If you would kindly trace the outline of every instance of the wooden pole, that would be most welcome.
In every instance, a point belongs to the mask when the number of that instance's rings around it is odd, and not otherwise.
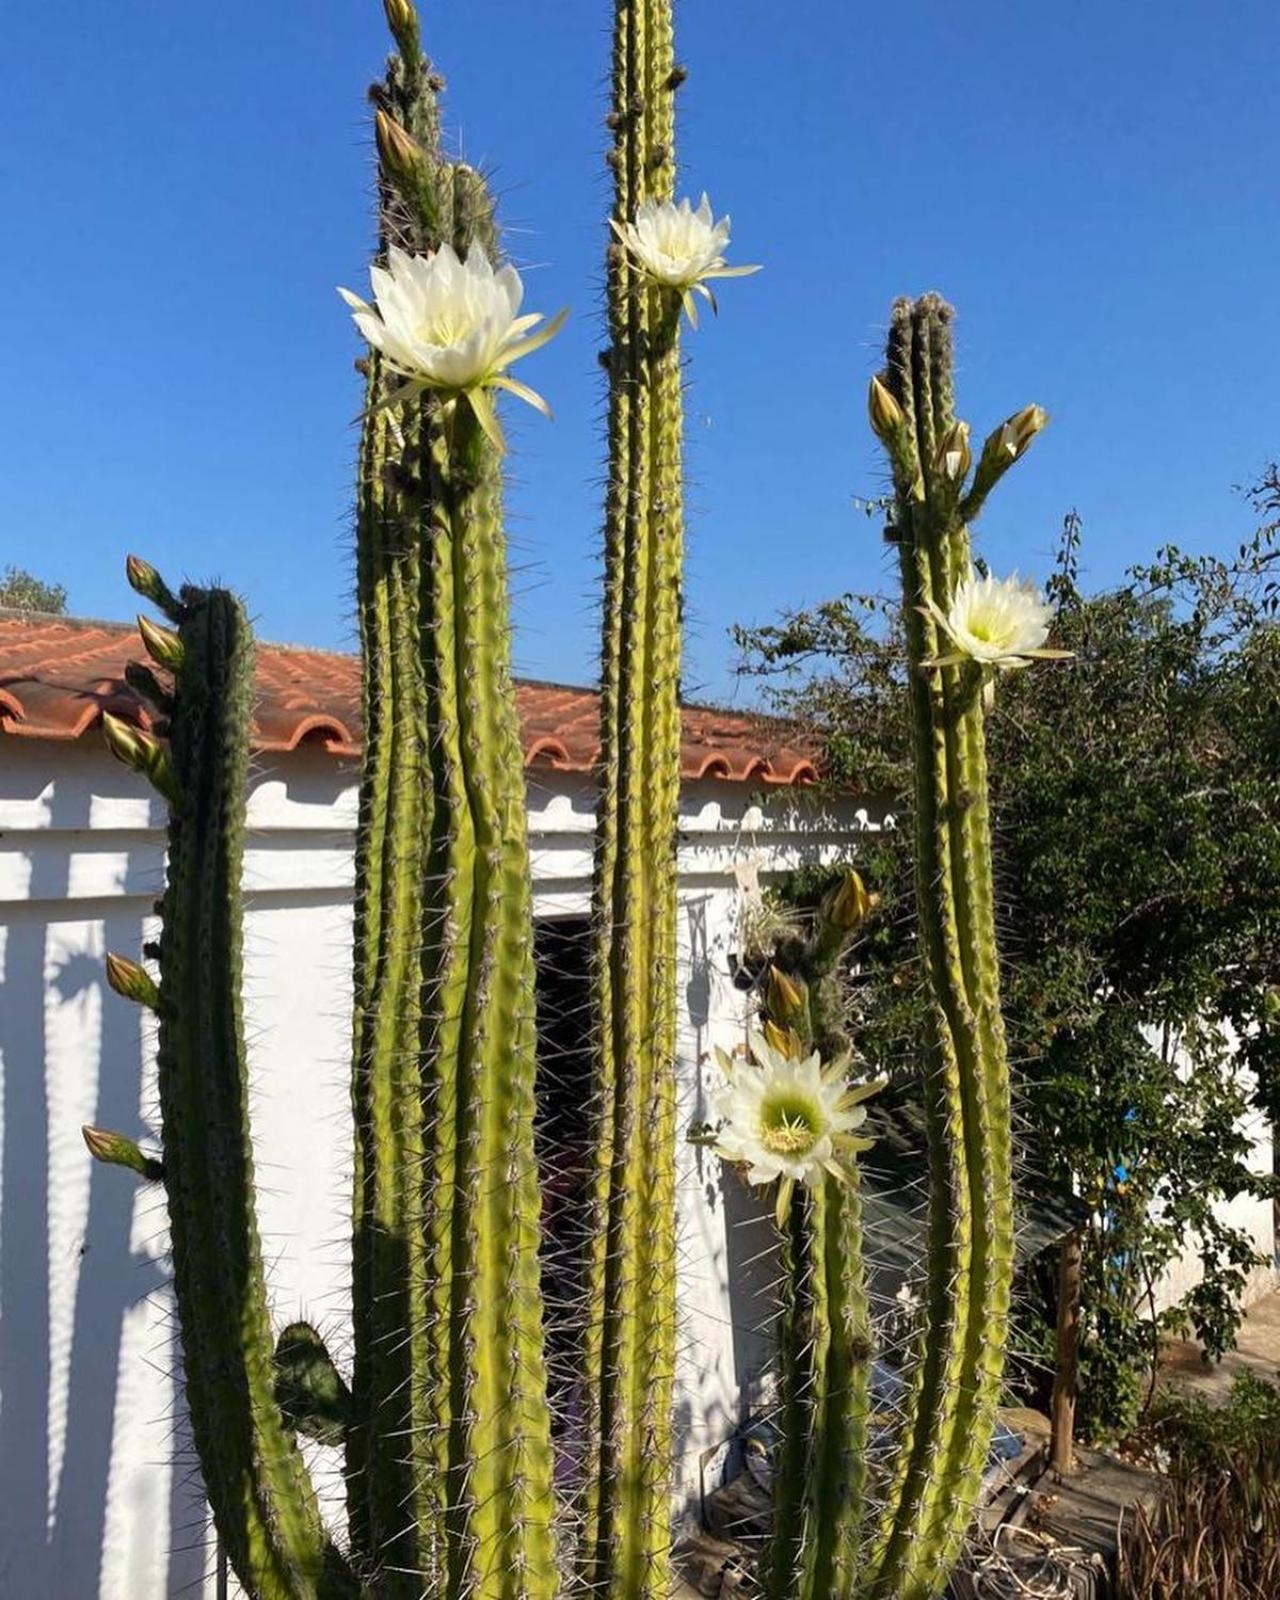
[[[1058,1285],[1056,1366],[1051,1405],[1051,1439],[1050,1464],[1059,1474],[1069,1474],[1074,1468],[1073,1444],[1078,1381],[1079,1336],[1083,1240],[1081,1229],[1076,1229],[1066,1236],[1061,1247]]]

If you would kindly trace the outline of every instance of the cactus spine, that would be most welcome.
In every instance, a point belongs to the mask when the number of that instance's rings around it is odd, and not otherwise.
[[[678,338],[680,295],[648,281],[616,242],[608,250],[609,475],[605,524],[605,581],[601,681],[601,754],[594,891],[597,1046],[592,1236],[587,1267],[586,1450],[579,1576],[607,1600],[666,1594],[669,1584],[671,1412],[675,1338],[674,1107],[676,911],[675,838],[680,768],[679,691],[683,538],[681,389]],[[644,199],[670,200],[674,184],[674,95],[680,76],[674,64],[671,0],[617,0],[613,35],[611,128],[615,223],[626,224]]]
[[[948,471],[947,447],[963,441],[954,413],[951,310],[938,296],[928,295],[893,307],[885,371],[872,389],[872,420],[891,458],[896,498],[894,530],[901,564],[915,750],[917,897],[930,1015],[925,1082],[931,1165],[926,1332],[888,1504],[875,1541],[865,1592],[877,1600],[925,1600],[939,1593],[956,1558],[978,1495],[1000,1392],[1014,1254],[1008,1065],[999,999],[981,671],[970,662],[932,668],[928,661],[945,651],[929,605],[946,612],[955,587],[970,571],[968,520],[988,488],[982,463],[1009,465],[987,449],[969,497],[963,495],[964,472]]]

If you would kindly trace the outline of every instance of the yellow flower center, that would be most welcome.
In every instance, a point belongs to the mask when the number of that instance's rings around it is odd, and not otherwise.
[[[814,1147],[823,1131],[820,1117],[809,1100],[793,1093],[779,1093],[767,1100],[760,1110],[760,1138],[766,1149],[775,1154],[794,1156],[803,1155]]]

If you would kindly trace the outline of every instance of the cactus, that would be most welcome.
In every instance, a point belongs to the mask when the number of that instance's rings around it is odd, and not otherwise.
[[[499,456],[469,406],[437,395],[387,408],[380,358],[371,351],[358,486],[358,600],[363,651],[366,734],[357,849],[354,1102],[356,1125],[354,1308],[356,1346],[349,1469],[352,1534],[402,1575],[399,1592],[416,1597],[428,1577],[447,1594],[547,1594],[553,1587],[551,1461],[537,1267],[539,1201],[533,1153],[534,1021],[532,930],[522,762],[509,667],[508,607]],[[388,8],[400,51],[377,98],[383,243],[423,255],[447,240],[462,254],[473,240],[496,250],[491,201],[473,170],[439,160],[436,81],[418,49],[416,17],[404,4]]]
[[[871,420],[890,457],[895,493],[894,525],[888,533],[900,556],[914,741],[916,874],[921,945],[930,1004],[925,1090],[931,1159],[926,1330],[890,1489],[862,1580],[872,1600],[924,1600],[941,1592],[960,1549],[979,1492],[1000,1392],[1014,1255],[1009,1072],[1000,1006],[984,732],[986,674],[974,662],[947,657],[938,619],[971,569],[968,521],[1044,420],[1037,407],[1018,414],[989,438],[968,491],[968,429],[954,413],[951,309],[934,294],[893,306],[885,372],[871,384]]]
[[[256,1226],[240,999],[240,876],[249,739],[252,641],[240,604],[223,590],[171,592],[147,563],[130,560],[129,579],[178,629],[140,622],[145,649],[174,685],[139,667],[130,679],[168,718],[169,744],[115,721],[106,726],[111,746],[171,802],[158,988],[136,963],[114,960],[112,986],[159,1011],[163,1163],[103,1130],[85,1131],[94,1155],[166,1183],[189,1409],[216,1526],[238,1577],[254,1600],[334,1600],[347,1595],[543,1600],[555,1593],[552,1470],[538,1273],[539,1201],[533,1139],[535,1053],[532,922],[522,758],[509,665],[508,604],[500,454],[488,401],[445,392],[394,396],[376,351],[370,353],[357,489],[358,604],[364,661],[365,738],[356,857],[353,1103],[355,1146],[353,1245],[354,1373],[349,1391],[313,1327],[293,1323],[273,1348]],[[439,157],[437,93],[409,0],[386,0],[397,51],[374,95],[380,166],[380,243],[423,256],[443,243],[497,250],[491,199],[478,174]],[[341,1554],[325,1532],[295,1436],[344,1444],[350,1552]]]
[[[670,1544],[671,1412],[675,1338],[675,1170],[676,826],[680,765],[679,697],[682,547],[682,410],[678,336],[681,296],[645,277],[619,242],[608,249],[608,475],[601,682],[601,747],[594,890],[596,1046],[591,1241],[586,1271],[586,1439],[578,1576],[607,1600],[667,1594]],[[615,228],[626,226],[645,200],[671,200],[674,182],[674,96],[682,75],[674,63],[670,0],[617,0],[613,37],[611,129]]]
[[[220,1536],[247,1589],[262,1600],[308,1600],[357,1594],[351,1570],[325,1533],[301,1453],[276,1401],[272,1340],[253,1198],[253,1158],[249,1133],[247,1056],[241,1012],[241,869],[244,841],[253,644],[242,606],[227,591],[184,588],[168,605],[177,632],[150,628],[147,647],[174,677],[168,704],[168,747],[113,720],[105,726],[111,750],[151,780],[170,802],[167,881],[162,900],[158,986],[136,963],[115,959],[111,969],[112,987],[159,1012],[158,1072],[163,1134],[163,1164],[141,1165],[86,1138],[93,1153],[165,1182],[170,1217],[174,1279],[192,1432]]]
[[[827,1175],[820,1186],[797,1191],[785,1223],[782,1248],[783,1302],[780,1321],[778,1426],[782,1438],[773,1477],[772,1531],[762,1577],[768,1600],[820,1600],[853,1593],[860,1566],[868,1487],[867,1456],[873,1336],[865,1279],[860,1184],[856,1163],[848,1162],[844,1182]],[[841,1001],[837,964],[879,902],[849,869],[821,901],[810,938],[782,937],[762,985],[761,1009],[766,1039],[792,1057],[818,1050],[826,1060],[849,1049],[840,1023]]]

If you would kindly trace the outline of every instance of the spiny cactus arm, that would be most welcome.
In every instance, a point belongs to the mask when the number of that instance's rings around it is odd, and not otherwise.
[[[423,929],[436,986],[428,1067],[443,1089],[429,1135],[433,1155],[451,1165],[449,1186],[436,1183],[432,1202],[450,1222],[450,1297],[438,1309],[448,1317],[450,1591],[506,1600],[555,1592],[552,1474],[537,1258],[541,1200],[534,1154],[535,1023],[531,901],[522,756],[509,663],[509,610],[499,457],[469,406],[453,402],[432,422],[433,512],[431,572],[450,627],[431,633],[442,768],[437,797],[437,842],[447,874],[438,883],[443,902],[436,926]]]
[[[990,1443],[1000,1388],[1013,1261],[1008,1065],[1000,1012],[980,672],[969,664],[927,667],[941,653],[935,621],[969,570],[969,539],[959,506],[959,486],[943,468],[946,443],[954,438],[950,309],[934,295],[894,306],[883,386],[900,421],[881,402],[880,434],[890,452],[895,481],[916,757],[917,894],[927,983],[933,999],[925,1085],[931,1156],[931,1178],[926,1335],[895,1479],[873,1558],[868,1592],[881,1600],[925,1600],[941,1591],[968,1527]]]
[[[830,1337],[823,1248],[824,1192],[801,1189],[793,1198],[782,1240],[782,1300],[778,1338],[779,1401],[775,1415],[780,1441],[772,1472],[771,1532],[762,1576],[767,1600],[808,1600],[806,1570],[812,1533],[807,1517],[813,1446],[819,1434],[823,1384]]]
[[[773,1524],[763,1577],[769,1600],[820,1600],[854,1593],[865,1532],[868,1440],[873,1339],[866,1287],[859,1172],[851,1160],[841,1181],[829,1174],[818,1187],[798,1190],[793,1199],[783,1245],[783,1295],[779,1347],[780,1400],[778,1418],[782,1441],[773,1479]],[[790,1056],[805,1055],[839,1030],[834,968],[879,900],[866,892],[858,875],[851,870],[822,902],[812,937],[792,953],[791,971],[784,971],[782,951],[768,971],[762,1007],[766,1038]]]
[[[579,1566],[581,1580],[612,1597],[666,1594],[669,1573],[671,1440],[670,1419],[675,1337],[674,1114],[675,989],[675,826],[678,798],[682,524],[681,400],[678,343],[679,295],[648,283],[616,243],[608,253],[610,477],[606,508],[601,727],[602,745],[595,878],[595,980],[600,1039],[596,1065],[592,1248],[587,1270],[586,1451]],[[670,0],[619,0],[614,14],[611,128],[616,224],[631,222],[641,201],[672,195],[675,75]]]
[[[554,1592],[552,1476],[537,1267],[539,1203],[533,1145],[534,1030],[531,903],[522,762],[510,673],[500,459],[468,403],[431,394],[389,406],[383,375],[371,358],[357,525],[368,722],[358,858],[362,882],[357,944],[356,1103],[364,1228],[357,1227],[356,1489],[362,1541],[380,1565],[379,1595],[539,1600]],[[491,198],[481,176],[438,155],[437,81],[422,60],[408,0],[386,0],[400,52],[377,99],[382,241],[421,255],[448,241],[463,255],[474,239],[497,252]]]
[[[427,493],[419,432],[425,402],[398,411],[383,404],[385,388],[381,357],[370,349],[357,479],[357,602],[362,647],[364,735],[356,857],[353,1096],[355,1151],[353,1214],[353,1315],[355,1358],[346,1472],[352,1544],[408,1593],[416,1593],[414,1573],[442,1559],[444,1484],[437,1397],[448,1393],[443,1374],[432,1367],[430,1283],[424,1216],[424,1110],[419,1069],[422,980],[420,950],[434,794],[420,637],[422,574],[421,508]],[[416,252],[436,248],[449,194],[447,170],[439,158],[437,83],[421,51],[413,6],[388,0],[386,13],[399,49],[374,92],[379,160],[379,255],[393,244]]]
[[[239,1579],[255,1600],[312,1600],[357,1593],[355,1582],[325,1533],[307,1471],[275,1398],[271,1331],[253,1198],[253,1164],[248,1115],[248,1072],[241,1011],[241,876],[249,744],[252,638],[242,607],[227,591],[183,589],[178,644],[169,662],[175,675],[168,761],[173,796],[159,961],[159,1074],[165,1181],[171,1226],[174,1279],[192,1431],[216,1525]]]

